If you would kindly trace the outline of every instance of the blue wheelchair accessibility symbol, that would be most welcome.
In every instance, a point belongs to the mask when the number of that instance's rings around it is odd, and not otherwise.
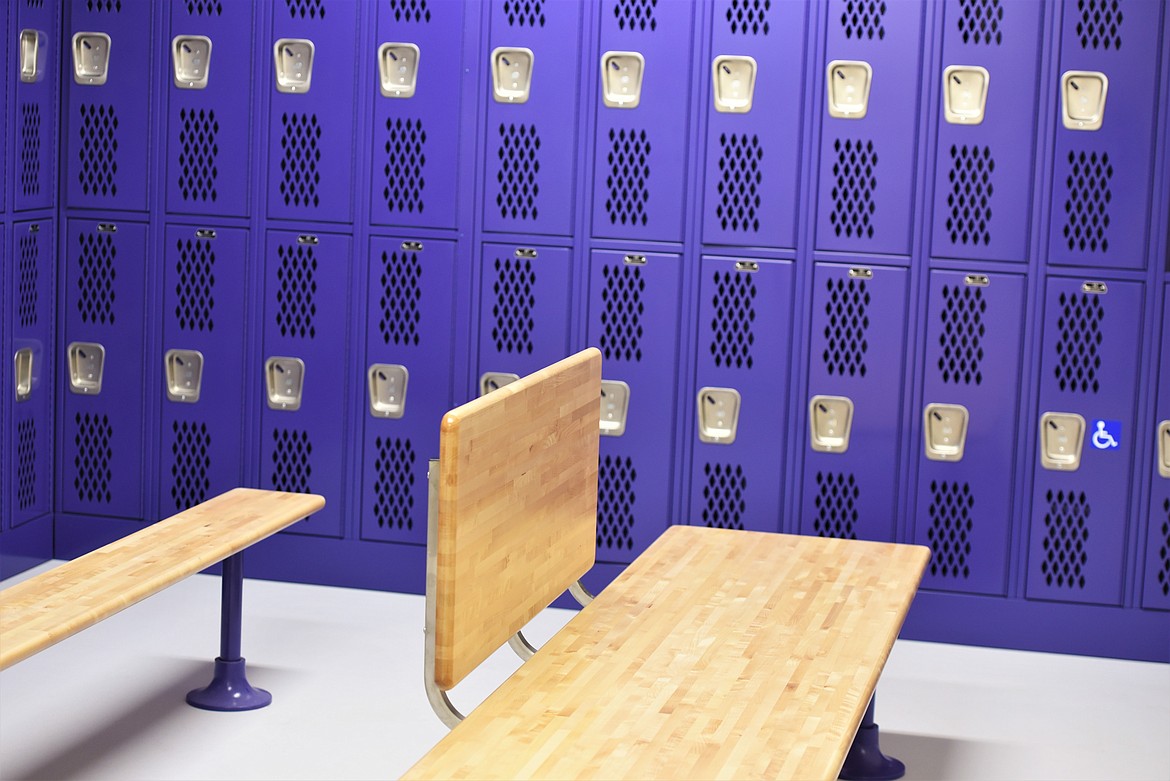
[[[1098,419],[1093,422],[1094,429],[1091,435],[1091,442],[1094,448],[1100,450],[1107,450],[1120,448],[1121,432],[1122,425],[1120,421],[1115,421]]]

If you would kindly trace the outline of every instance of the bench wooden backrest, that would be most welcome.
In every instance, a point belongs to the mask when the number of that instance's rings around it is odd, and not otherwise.
[[[601,353],[592,347],[445,414],[441,428],[436,551],[435,606],[435,682],[441,690],[449,690],[593,566],[595,553]]]

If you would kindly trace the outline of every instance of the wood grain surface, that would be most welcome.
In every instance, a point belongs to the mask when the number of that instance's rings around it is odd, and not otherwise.
[[[925,547],[678,526],[670,529],[406,774],[405,778],[480,779],[496,778],[605,779],[834,779],[838,772],[917,587],[930,552]]]
[[[237,488],[39,575],[0,591],[0,669],[6,668],[238,552],[322,508],[325,502],[322,496],[243,488]]]
[[[595,552],[601,363],[601,352],[591,347],[447,413],[441,426],[436,581],[435,681],[442,690],[451,688],[593,566]]]

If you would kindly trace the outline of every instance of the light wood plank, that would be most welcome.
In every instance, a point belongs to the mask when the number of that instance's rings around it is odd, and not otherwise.
[[[6,668],[242,550],[322,508],[325,502],[322,496],[243,488],[237,488],[42,574],[0,591],[0,669]]]
[[[674,526],[404,776],[410,779],[630,778],[835,779],[913,597],[930,552],[925,547]]]
[[[593,566],[595,552],[601,353],[592,347],[449,412],[442,421],[437,546],[437,593],[435,639],[436,682],[442,690],[453,686]]]

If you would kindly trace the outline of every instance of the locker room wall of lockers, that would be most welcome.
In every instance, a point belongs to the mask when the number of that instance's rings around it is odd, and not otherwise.
[[[325,494],[326,510],[249,552],[251,576],[418,592],[423,588],[427,459],[434,457],[443,410],[589,344],[605,354],[597,567],[588,582],[599,589],[670,523],[923,543],[935,552],[903,635],[917,638],[1150,659],[1170,659],[1170,336],[1167,7],[1157,0],[818,0],[483,0],[264,0],[71,0],[65,3],[10,2],[3,62],[23,67],[30,28],[47,56],[40,81],[22,82],[19,67],[4,80],[4,343],[3,476],[0,564],[10,573],[48,556],[72,557],[238,484]],[[34,356],[31,382],[17,353],[27,345]]]

